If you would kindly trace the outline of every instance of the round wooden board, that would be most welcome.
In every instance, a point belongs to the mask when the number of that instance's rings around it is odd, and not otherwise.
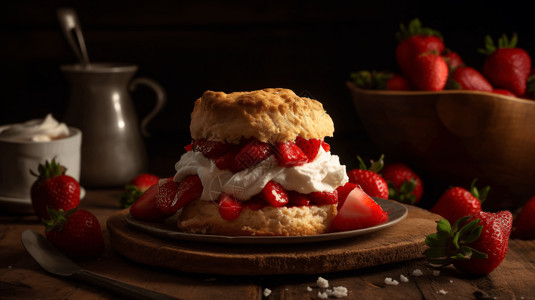
[[[157,237],[131,227],[125,220],[128,210],[122,210],[109,218],[107,224],[112,246],[117,252],[134,261],[148,265],[169,268],[187,272],[228,275],[313,274],[318,274],[356,269],[420,258],[425,247],[425,236],[435,231],[436,222],[440,217],[423,209],[408,205],[408,216],[396,225],[370,234],[326,242],[280,245],[258,245],[220,244],[174,240]]]

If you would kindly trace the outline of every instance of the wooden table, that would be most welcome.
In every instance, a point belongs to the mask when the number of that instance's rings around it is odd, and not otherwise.
[[[88,190],[87,195],[80,206],[93,212],[101,223],[107,245],[105,253],[98,259],[78,263],[83,267],[97,273],[135,285],[184,299],[320,299],[317,292],[325,292],[316,283],[319,276],[328,280],[330,287],[345,286],[348,290],[348,296],[342,299],[526,299],[535,299],[535,241],[511,240],[508,253],[502,264],[493,272],[486,277],[471,278],[459,273],[454,268],[447,268],[436,275],[423,259],[419,259],[376,267],[326,274],[303,275],[235,276],[184,273],[179,271],[147,266],[130,260],[115,252],[110,245],[110,238],[106,228],[106,219],[120,210],[118,203],[119,190]],[[27,229],[43,232],[43,227],[33,215],[13,215],[3,212],[0,216],[0,299],[119,299],[115,295],[95,288],[85,283],[54,276],[44,271],[30,256],[25,250],[20,241],[21,233]],[[399,285],[395,286],[384,284],[387,277],[398,280]],[[424,274],[418,277],[410,275],[419,268]],[[405,275],[410,281],[405,283],[400,281],[400,275]],[[262,296],[266,288],[272,291],[268,297]]]

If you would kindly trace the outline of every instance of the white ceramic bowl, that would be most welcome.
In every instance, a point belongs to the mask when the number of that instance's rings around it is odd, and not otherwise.
[[[29,171],[32,170],[38,174],[38,165],[55,158],[57,162],[66,167],[66,174],[78,180],[80,176],[80,164],[82,133],[79,129],[69,127],[70,134],[68,137],[44,142],[20,141],[14,141],[0,140],[0,206],[2,210],[17,211],[27,211],[31,205],[30,192],[31,186],[36,179]]]

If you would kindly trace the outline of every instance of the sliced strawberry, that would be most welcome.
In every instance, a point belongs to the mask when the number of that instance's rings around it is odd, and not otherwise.
[[[193,144],[191,143],[185,146],[184,147],[185,151],[188,152],[193,150]]]
[[[261,142],[255,139],[254,139],[245,144],[237,154],[234,159],[233,170],[231,167],[231,171],[235,172],[243,170],[253,166],[266,159],[274,152],[270,144]]]
[[[331,148],[329,144],[324,141],[323,140],[321,145],[325,151],[325,152],[329,152]]]
[[[280,207],[286,205],[289,201],[288,195],[282,186],[278,183],[273,181],[269,181],[263,189],[260,194],[263,200],[270,204],[271,206],[276,207]]]
[[[244,210],[246,208],[247,208],[255,211],[263,208],[268,205],[263,199],[259,193],[248,200],[243,202],[242,201]]]
[[[354,230],[378,225],[387,221],[388,220],[388,216],[376,202],[359,188],[357,187],[350,192],[343,204],[340,208],[337,215],[333,220],[331,225],[333,230],[338,231]]]
[[[295,141],[295,143],[304,153],[308,158],[308,162],[313,161],[316,157],[318,153],[320,146],[324,146],[322,144],[323,141],[319,139],[305,139],[298,136]]]
[[[307,194],[313,204],[320,205],[324,205],[337,204],[338,202],[338,194],[337,190],[332,191],[334,192],[314,192]]]
[[[229,150],[230,144],[220,142],[212,141],[205,139],[197,139],[192,142],[192,150],[203,153],[205,157],[210,158],[218,157],[224,154]]]
[[[352,182],[347,182],[345,185],[341,186],[340,186],[336,189],[338,193],[338,209],[341,208],[346,199],[348,195],[353,189],[357,187],[357,184],[351,183]]]
[[[156,195],[158,194],[159,186],[158,184],[155,184],[142,194],[133,204],[130,208],[130,214],[135,218],[141,220],[155,220],[162,219],[166,216],[156,207]]]
[[[231,195],[225,193],[221,193],[218,199],[219,204],[218,209],[220,214],[223,219],[227,221],[231,221],[239,217],[240,213],[242,209],[242,204]]]
[[[179,183],[173,181],[169,181],[161,185],[157,195],[156,206],[162,213],[169,216],[177,212],[181,208],[193,200],[200,197],[203,190],[203,186],[200,178],[196,175],[192,175],[187,177]]]
[[[289,199],[288,207],[289,206],[291,207],[296,206],[309,206],[311,201],[309,197],[307,195],[294,191],[288,191]]]
[[[275,143],[275,154],[277,158],[279,166],[288,167],[299,166],[305,164],[308,160],[307,156],[295,143],[291,142],[284,143]]]

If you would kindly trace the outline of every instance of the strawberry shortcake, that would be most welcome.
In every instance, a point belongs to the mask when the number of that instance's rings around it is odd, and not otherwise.
[[[228,93],[207,91],[195,103],[190,126],[192,142],[175,166],[176,173],[172,179],[164,180],[152,191],[157,214],[167,215],[178,214],[177,226],[182,232],[223,235],[258,235],[295,236],[320,234],[332,231],[356,229],[375,225],[387,221],[387,214],[376,203],[353,184],[349,183],[345,166],[340,163],[338,156],[331,154],[330,147],[323,139],[334,134],[334,123],[319,101],[298,96],[289,89],[275,88],[254,91]]]

